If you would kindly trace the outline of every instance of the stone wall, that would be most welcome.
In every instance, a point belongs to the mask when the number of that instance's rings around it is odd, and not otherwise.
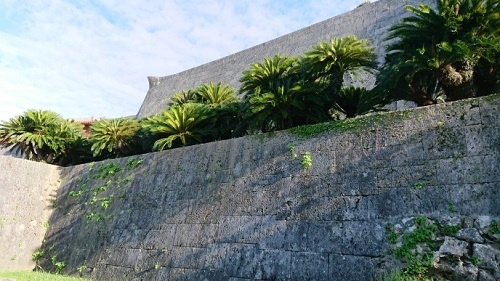
[[[403,1],[385,0],[379,0],[373,3],[364,4],[351,11],[272,40],[220,59],[173,75],[162,77],[149,77],[150,88],[137,115],[138,119],[159,113],[166,108],[169,98],[177,91],[193,89],[201,84],[211,82],[229,84],[236,89],[240,88],[239,80],[244,70],[248,69],[251,63],[263,61],[264,57],[271,57],[277,54],[288,55],[299,55],[321,42],[337,37],[344,37],[348,35],[355,35],[359,38],[369,39],[374,47],[380,61],[385,53],[386,44],[382,41],[386,36],[388,28],[399,21],[408,14],[404,8],[405,4],[416,6],[420,3],[428,3],[434,5],[434,0],[407,0]],[[367,76],[362,84],[368,87],[372,86],[374,82],[373,76]]]
[[[376,115],[330,124],[330,130],[304,140],[289,131],[227,140],[132,157],[64,168],[61,172],[62,183],[43,246],[47,255],[38,265],[47,270],[55,270],[50,257],[67,264],[63,272],[91,277],[96,280],[375,280],[401,263],[388,253],[418,227],[417,221],[424,219],[447,230],[432,238],[436,271],[469,280],[498,280],[500,276],[499,262],[500,190],[500,101],[499,95],[489,97]],[[308,168],[303,162],[305,153],[310,153],[312,166]],[[426,244],[417,247],[415,255],[427,248]]]
[[[50,224],[49,219],[56,203],[57,190],[60,184],[58,167],[50,165],[0,155],[0,270],[34,270],[35,264],[32,260],[32,255],[42,243],[46,231]]]

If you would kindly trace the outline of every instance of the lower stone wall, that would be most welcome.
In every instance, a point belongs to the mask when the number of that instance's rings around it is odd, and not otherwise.
[[[65,263],[64,272],[83,275],[98,280],[375,280],[402,263],[390,254],[410,247],[404,241],[423,227],[433,233],[426,241],[409,250],[412,257],[432,251],[436,272],[477,280],[497,280],[500,276],[499,266],[500,259],[498,227],[500,223],[500,97],[494,96],[396,112],[385,113],[338,123],[327,131],[306,140],[288,132],[244,137],[133,157],[61,169],[62,184],[43,247],[47,255],[38,262],[43,269],[54,270],[53,256]]]
[[[31,270],[35,268],[35,263],[32,259],[32,255],[41,245],[46,231],[50,224],[49,219],[54,208],[57,204],[56,198],[60,183],[59,176],[59,167],[0,155],[0,270]]]

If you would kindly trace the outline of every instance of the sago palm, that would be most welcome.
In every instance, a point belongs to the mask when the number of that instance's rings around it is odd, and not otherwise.
[[[307,102],[304,97],[304,91],[302,91],[303,81],[300,76],[297,58],[277,55],[270,59],[265,58],[263,63],[254,63],[250,65],[250,69],[244,72],[243,77],[239,80],[243,83],[239,92],[244,94],[244,98],[243,109],[244,119],[240,125],[240,131],[244,128],[251,132],[265,132],[289,128],[293,126],[300,125],[307,122],[308,118],[305,114],[307,106]]]
[[[15,153],[22,155],[27,159],[44,162],[57,164],[59,162],[64,162],[63,157],[68,154],[71,146],[82,136],[83,128],[81,124],[66,120],[54,112],[46,110],[28,110],[23,115],[12,118],[8,121],[0,124],[0,146],[9,148]]]
[[[211,120],[213,113],[206,105],[194,103],[188,103],[176,106],[172,106],[158,115],[151,116],[142,121],[142,126],[148,131],[155,135],[157,139],[154,143],[153,150],[160,151],[172,147],[177,143],[184,145],[200,142],[208,135],[213,134],[213,124],[211,124]]]
[[[273,88],[261,93],[259,88],[248,99],[247,103],[249,107],[245,117],[251,120],[249,127],[250,131],[259,131],[266,132],[285,129],[301,124],[300,116],[300,112],[304,110],[304,106],[298,98],[301,89],[300,84],[294,83],[293,78],[282,79],[273,83]]]
[[[180,105],[186,103],[195,103],[200,102],[202,101],[200,96],[198,95],[196,91],[192,90],[184,90],[179,92],[178,92],[173,95],[168,103],[169,106],[178,105]]]
[[[315,46],[301,57],[300,64],[308,80],[315,83],[319,88],[320,95],[324,95],[326,100],[333,100],[335,95],[339,93],[344,81],[344,76],[347,74],[355,77],[362,72],[368,71],[369,73],[377,67],[376,56],[368,40],[358,39],[354,36],[348,36],[343,38],[334,38],[327,42],[323,42]]]
[[[240,94],[252,95],[256,90],[265,92],[275,88],[274,83],[292,76],[297,76],[297,69],[295,66],[298,58],[294,57],[283,56],[278,54],[271,58],[265,58],[263,63],[252,63],[249,70],[244,71],[241,80],[242,84],[240,90]]]
[[[476,96],[477,85],[474,84],[476,70],[480,61],[487,64],[496,64],[495,58],[498,54],[498,50],[500,30],[500,0],[438,0],[436,11],[427,5],[422,4],[418,7],[409,6],[405,8],[414,15],[404,19],[399,23],[390,28],[387,40],[390,40],[384,65],[381,70],[377,80],[377,86],[386,90],[392,97],[412,100],[422,105],[435,103],[440,94],[448,100],[455,100],[463,98]]]
[[[235,90],[228,85],[222,85],[220,82],[216,84],[212,82],[200,85],[193,91],[200,97],[202,102],[207,104],[214,105],[219,105],[224,103],[233,102],[239,100],[235,93]]]
[[[104,119],[96,122],[91,125],[91,133],[89,141],[92,143],[91,149],[94,157],[102,156],[104,152],[106,157],[118,157],[132,155],[137,145],[137,137],[140,126],[137,120],[129,118],[118,118],[114,119]]]
[[[343,87],[340,92],[336,97],[332,106],[333,114],[335,114],[335,111],[340,112],[346,116],[344,117],[350,118],[368,113],[372,111],[377,111],[382,109],[384,102],[379,96],[373,93],[373,90],[368,90],[365,88],[354,87],[350,86],[351,87]]]

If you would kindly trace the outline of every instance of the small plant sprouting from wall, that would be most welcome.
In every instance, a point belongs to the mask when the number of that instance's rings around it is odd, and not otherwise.
[[[490,229],[491,234],[500,234],[500,223],[496,222],[497,221],[492,221],[489,226],[489,231]]]
[[[296,152],[295,153],[295,149],[296,145],[293,143],[289,143],[287,147],[291,154],[293,159],[296,159],[298,156]]]
[[[412,188],[417,189],[421,189],[425,187],[428,183],[426,180],[420,180],[411,185]]]
[[[57,258],[58,257],[54,255],[51,259],[53,266],[54,264],[55,269],[55,273],[57,274],[61,274],[63,270],[66,266],[66,263],[62,261],[58,261]]]
[[[312,157],[310,152],[308,151],[305,152],[300,154],[303,156],[301,157],[300,162],[301,166],[305,169],[309,169],[312,165]],[[293,159],[297,159],[299,154],[296,151],[296,145],[293,143],[289,143],[287,146],[288,151],[290,152]]]
[[[310,152],[306,152],[302,155],[301,164],[304,169],[309,169],[312,165],[312,157]]]
[[[80,277],[84,276],[83,275],[83,271],[87,268],[85,265],[80,265],[82,266],[77,267],[77,271],[78,271]]]

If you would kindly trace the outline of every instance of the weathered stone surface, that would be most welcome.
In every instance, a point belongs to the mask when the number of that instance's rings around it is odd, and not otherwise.
[[[457,232],[456,237],[462,240],[464,240],[470,242],[479,243],[483,243],[484,240],[478,231],[474,228],[468,228],[464,229],[461,229]]]
[[[50,222],[54,209],[57,204],[57,189],[59,185],[59,167],[14,158],[0,155],[0,270],[30,270],[35,267],[35,263],[32,259],[32,254],[41,244]],[[61,219],[59,225],[67,227],[72,225],[73,220]]]
[[[480,262],[479,267],[488,271],[493,272],[495,277],[500,277],[500,251],[491,245],[479,244],[474,244],[473,249],[473,256],[477,257]]]
[[[491,223],[492,219],[491,217],[486,215],[481,215],[483,216],[478,216],[478,217],[475,221],[474,226],[477,228],[483,233],[488,229]]]
[[[467,252],[468,243],[464,241],[461,241],[457,239],[449,237],[445,237],[444,243],[441,245],[437,253],[436,254],[440,257],[451,255],[459,257],[465,255]]]
[[[375,268],[372,259],[366,257],[343,255],[330,255],[330,267],[329,280],[373,280],[375,275]]]
[[[328,265],[329,263],[328,258],[328,254],[317,253],[307,252],[292,252],[291,270],[290,275],[291,280],[331,280],[328,275]]]
[[[499,279],[497,278],[496,278],[491,274],[487,271],[485,270],[479,270],[478,278],[477,281],[496,281]]]
[[[462,280],[473,281],[477,280],[479,271],[477,267],[473,265],[469,264],[465,264],[458,259],[452,259],[444,259],[434,266],[434,271],[438,270],[440,276],[444,276],[448,277],[448,280]]]

